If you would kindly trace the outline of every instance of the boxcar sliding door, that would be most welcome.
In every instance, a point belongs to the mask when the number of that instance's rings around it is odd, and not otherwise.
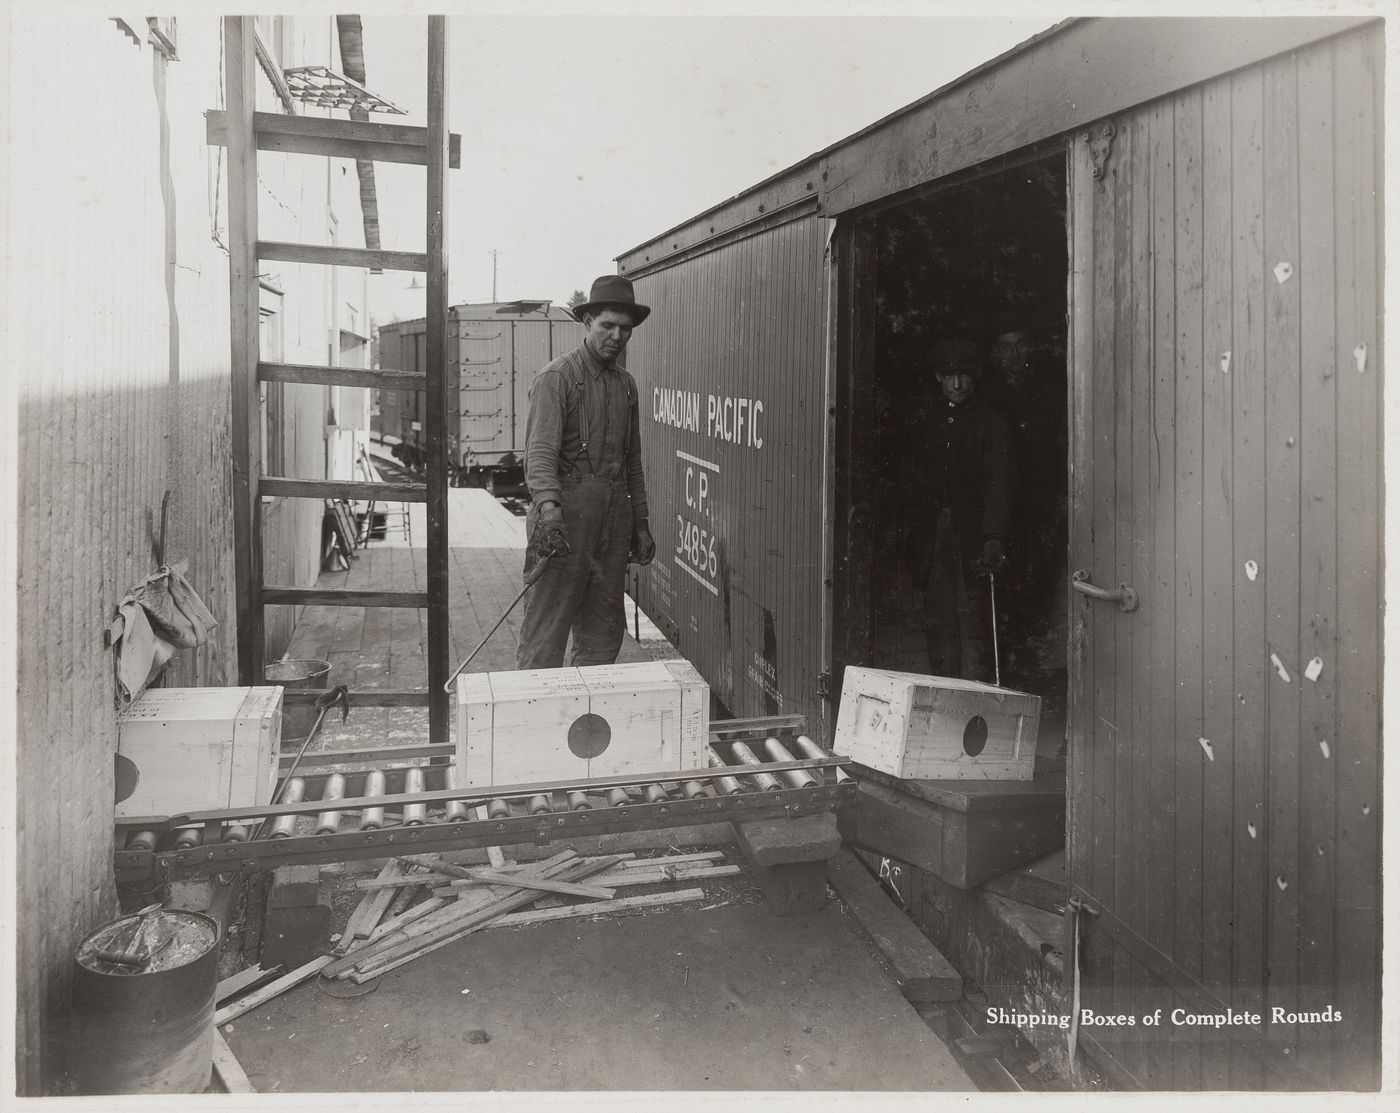
[[[1119,1023],[1080,1023],[1078,1042],[1121,1083],[1158,1088],[1367,1088],[1378,1083],[1381,337],[1379,235],[1381,38],[1373,25],[1149,104],[1071,138],[1072,565],[1087,588],[1135,590],[1137,601],[1072,594],[1069,883],[1080,907],[1082,1008]]]

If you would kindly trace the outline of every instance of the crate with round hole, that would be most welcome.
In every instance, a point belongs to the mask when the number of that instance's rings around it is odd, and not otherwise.
[[[835,751],[861,764],[902,779],[953,780],[957,779],[1032,780],[1040,714],[1040,697],[974,681],[855,666],[846,667],[834,744]]]
[[[637,773],[687,770],[705,767],[704,749],[708,736],[709,688],[694,667],[682,659],[584,667],[462,674],[457,683],[456,760],[462,785],[469,787],[574,780]]]

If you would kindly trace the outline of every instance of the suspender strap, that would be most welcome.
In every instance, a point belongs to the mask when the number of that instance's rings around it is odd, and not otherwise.
[[[588,418],[587,389],[588,370],[581,357],[575,352],[571,352],[566,355],[566,362],[573,376],[576,393],[578,412],[580,443],[579,452],[571,463],[576,468],[581,455],[587,462],[589,476],[594,475],[596,470],[594,466],[589,443],[590,433]]]

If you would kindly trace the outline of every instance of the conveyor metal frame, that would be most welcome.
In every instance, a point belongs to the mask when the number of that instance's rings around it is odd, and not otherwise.
[[[301,764],[311,766],[302,776],[310,785],[341,772],[348,783],[345,798],[192,812],[170,816],[127,817],[119,820],[114,862],[118,882],[163,881],[236,872],[249,873],[295,864],[322,863],[482,848],[495,845],[542,844],[579,837],[707,823],[783,819],[833,811],[850,798],[856,783],[843,773],[849,759],[835,756],[753,764],[727,762],[717,751],[730,742],[796,734],[801,720],[785,717],[768,720],[735,720],[712,724],[710,748],[720,763],[705,769],[671,770],[570,781],[450,788],[369,796],[349,794],[375,769],[401,780],[411,767],[446,783],[450,766],[422,764],[449,748],[439,744],[306,754]],[[400,820],[405,809],[414,805],[445,805],[460,801],[470,809],[501,800],[523,802],[542,796],[553,802],[565,802],[571,793],[606,794],[609,789],[692,783],[706,786],[705,794],[573,809],[480,818],[438,818],[408,826]],[[232,824],[258,829],[280,816],[313,816],[331,810],[354,813],[372,808],[399,813],[400,821],[378,828],[225,842],[216,840]],[[159,849],[181,828],[204,826],[207,842],[191,847]],[[124,838],[134,831],[156,833],[157,849],[123,849]],[[798,772],[809,774],[817,783],[797,787],[785,776]],[[725,793],[715,785],[722,778],[739,780],[740,791]],[[761,788],[764,773],[779,780],[777,787]]]

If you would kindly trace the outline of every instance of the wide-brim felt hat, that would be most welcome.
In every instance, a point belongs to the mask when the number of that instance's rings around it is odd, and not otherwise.
[[[585,314],[593,313],[606,308],[615,308],[627,311],[632,315],[634,327],[641,324],[651,312],[650,307],[636,301],[632,283],[629,279],[616,275],[605,275],[594,280],[587,301],[571,309],[575,319],[581,322]]]

